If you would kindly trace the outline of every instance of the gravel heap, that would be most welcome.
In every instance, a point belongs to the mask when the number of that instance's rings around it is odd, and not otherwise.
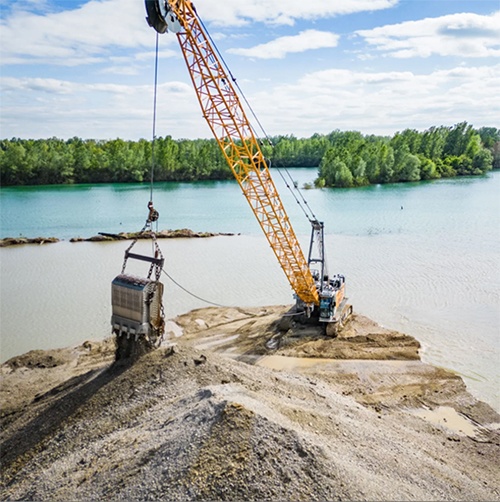
[[[498,473],[498,436],[492,430],[480,440],[452,434],[400,409],[363,406],[352,397],[338,392],[320,375],[277,371],[236,361],[212,352],[196,350],[189,342],[148,353],[133,365],[117,363],[90,370],[65,381],[4,418],[1,437],[2,478],[0,497],[4,500],[264,500],[500,500]],[[49,371],[19,368],[13,371]]]

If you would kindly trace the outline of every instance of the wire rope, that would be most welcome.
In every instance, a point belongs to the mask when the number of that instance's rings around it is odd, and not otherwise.
[[[157,97],[158,77],[158,65],[159,43],[159,35],[157,31],[156,34],[155,60],[154,79],[154,84],[153,107],[153,113],[152,136],[152,159],[150,177],[150,201],[153,202],[154,171],[155,165],[155,152],[156,130]]]
[[[296,185],[290,173],[286,167],[275,166],[282,179],[306,217],[311,222],[318,221],[316,216],[301,191]],[[213,39],[212,38],[208,30],[199,16],[197,16],[199,22],[205,32],[231,79],[237,88],[240,94],[262,132],[263,136],[266,138],[270,145],[274,148],[275,146],[268,135],[259,119],[238,83]],[[285,171],[293,185],[293,189],[287,181],[281,171],[282,168]],[[251,124],[250,125],[251,129],[258,138],[259,136]],[[294,189],[300,196],[301,202],[294,192]]]
[[[158,65],[159,43],[159,35],[156,31],[155,61],[154,78],[153,109],[152,140],[152,160],[150,178],[150,201],[152,205],[153,199],[154,176],[155,158],[156,125],[157,109],[157,99],[158,77]],[[195,298],[208,304],[220,307],[224,307],[225,306],[205,299],[191,292],[183,286],[167,273],[165,269],[162,267],[162,271],[174,284],[187,293]],[[153,231],[153,221],[150,222],[148,221],[141,232],[145,231],[149,223],[151,224],[151,231]],[[156,219],[156,225],[158,229],[158,223]]]
[[[163,267],[162,272],[166,275],[168,279],[178,287],[191,296],[205,303],[219,307],[226,308],[240,308],[235,306],[225,305],[214,302],[201,297],[190,291],[173,278],[170,274],[169,275]],[[305,313],[305,311],[299,311],[301,312],[296,312],[288,314],[283,314],[280,316],[284,317],[300,315]],[[252,313],[248,315],[253,315]]]
[[[163,267],[162,271],[174,284],[191,296],[195,298],[208,304],[209,304],[220,307],[228,307],[228,306],[213,302],[209,300],[207,300],[193,293],[183,286],[178,282],[170,275],[168,274],[164,268]]]

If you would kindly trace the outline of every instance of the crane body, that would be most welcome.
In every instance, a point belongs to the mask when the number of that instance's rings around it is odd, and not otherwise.
[[[297,311],[303,311],[309,318],[313,313],[321,322],[338,323],[344,317],[343,312],[347,308],[344,296],[345,281],[343,276],[328,277],[324,252],[323,223],[311,219],[312,231],[308,260],[306,259],[272,178],[267,161],[233,84],[233,77],[223,64],[208,35],[203,28],[193,4],[190,0],[145,0],[148,24],[161,34],[170,31],[176,34],[203,114],[229,166],[269,243],[295,294],[297,301]]]

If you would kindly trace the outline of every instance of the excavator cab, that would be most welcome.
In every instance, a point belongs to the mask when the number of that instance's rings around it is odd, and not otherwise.
[[[328,322],[332,319],[334,315],[335,305],[333,294],[330,294],[322,294],[320,297],[319,313],[319,317],[320,321]]]
[[[321,290],[320,291],[319,320],[323,322],[337,322],[339,321],[346,302],[345,295],[345,277],[341,275],[336,275],[332,278],[326,277]]]
[[[337,274],[331,277],[328,274],[326,260],[324,250],[324,223],[316,220],[311,221],[312,227],[308,259],[309,268],[314,279],[319,296],[318,316],[320,322],[329,323],[336,326],[342,325],[342,321],[346,319],[352,311],[352,307],[346,303],[345,292],[345,276]],[[337,327],[327,330],[335,333]]]

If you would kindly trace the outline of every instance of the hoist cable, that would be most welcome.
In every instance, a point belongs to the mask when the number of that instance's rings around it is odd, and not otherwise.
[[[311,217],[296,195],[295,193],[281,171],[281,168],[277,167],[275,169],[277,170],[285,185],[290,191],[290,192],[308,220],[312,222]],[[300,193],[300,191],[295,185],[295,183],[288,172],[285,167],[284,169],[288,174],[293,185],[295,190]],[[315,214],[311,211],[312,219],[316,220]],[[307,202],[302,196],[302,198],[309,209]]]
[[[162,268],[162,272],[178,287],[191,296],[205,303],[219,307],[226,308],[240,308],[235,306],[230,306],[217,303],[207,300],[193,293],[176,281],[172,276],[168,274],[164,268]],[[300,315],[305,313],[305,310],[300,312],[296,312],[288,314],[282,314],[281,317],[286,317]],[[245,313],[252,316],[256,318],[256,314]]]
[[[309,221],[318,221],[315,215],[301,191],[296,185],[289,171],[284,167],[275,166],[282,179],[297,203]],[[275,146],[272,142],[269,136],[265,130],[259,119],[231,71],[222,55],[203,22],[198,15],[197,18],[224,66],[234,84],[237,88],[240,94],[258,125],[264,136],[273,148]],[[293,189],[282,174],[281,169],[283,169],[287,174],[293,185]],[[295,195],[294,190],[299,194],[303,203],[307,208],[304,207],[298,197]],[[258,135],[251,124],[249,124],[254,134],[258,137]],[[309,214],[310,211],[311,217]]]
[[[292,177],[288,169],[287,168],[283,168],[283,169],[287,174],[290,180],[294,186],[295,191],[299,194],[305,206],[307,206],[307,207],[310,212],[312,216],[312,220],[309,216],[307,216],[310,221],[316,221],[317,221],[317,217],[315,215],[313,211],[310,207],[302,192],[299,188],[299,187],[295,185],[295,182]],[[274,146],[267,135],[268,134],[264,131],[263,131],[266,137],[271,143],[272,146],[275,147]],[[280,167],[277,167],[278,171],[280,171]],[[304,212],[306,211],[303,208]]]
[[[154,179],[155,157],[156,124],[157,98],[158,76],[158,65],[159,43],[159,35],[156,31],[156,39],[155,60],[154,83],[153,111],[152,139],[152,161],[150,177],[150,201],[153,202],[153,189]]]
[[[176,281],[173,277],[168,274],[164,268],[162,270],[165,275],[177,286],[184,291],[195,298],[208,304],[209,304],[220,307],[226,307],[227,309],[227,306],[213,302],[212,302],[201,297],[191,292]]]

